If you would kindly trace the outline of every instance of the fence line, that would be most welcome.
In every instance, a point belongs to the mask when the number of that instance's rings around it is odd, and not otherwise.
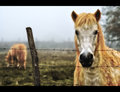
[[[57,48],[51,48],[49,49],[36,49],[34,50],[38,50],[51,51],[78,51],[75,49],[63,49],[59,48],[61,49]],[[27,50],[25,49],[21,49],[11,48],[0,48],[0,50],[15,50],[13,49],[18,50]],[[111,50],[95,50],[98,51],[114,51],[115,50],[120,51],[120,49],[114,49],[114,48]],[[30,51],[30,48],[27,48],[28,51],[29,49]],[[32,50],[32,49],[31,48],[31,50]]]
[[[69,65],[70,66],[66,65],[67,66],[63,65],[38,65],[41,67],[47,67],[45,66],[50,67],[77,67],[84,68],[81,66]],[[93,67],[89,67],[92,68],[96,68],[109,67],[120,68],[120,66],[95,66]],[[9,68],[11,67],[1,66],[0,67],[1,68]],[[30,66],[26,68],[32,68],[32,66],[30,67]]]
[[[41,67],[47,67],[45,66],[50,67],[77,67],[84,68],[81,66],[69,65],[70,66],[66,65],[38,65]],[[92,67],[89,68],[95,68],[108,67],[116,67],[120,68],[120,66],[96,66]],[[8,68],[5,66],[0,66],[0,68]],[[32,66],[30,67],[30,66],[26,68],[32,68]]]

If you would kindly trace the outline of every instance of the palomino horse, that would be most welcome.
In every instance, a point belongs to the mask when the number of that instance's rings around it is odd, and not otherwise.
[[[120,84],[120,53],[106,46],[105,43],[104,38],[101,27],[99,23],[99,21],[101,17],[101,13],[99,9],[94,13],[85,13],[77,14],[77,13],[73,11],[71,15],[75,25],[75,38],[76,55],[76,59],[75,61],[76,65],[74,73],[74,86],[81,86],[79,85],[88,86],[119,86]]]
[[[7,55],[5,59],[8,63],[7,67],[9,67],[11,65],[15,65],[15,67],[23,68],[22,67],[25,69],[26,69],[26,63],[27,53],[26,46],[23,44],[16,44],[12,46],[8,52]]]

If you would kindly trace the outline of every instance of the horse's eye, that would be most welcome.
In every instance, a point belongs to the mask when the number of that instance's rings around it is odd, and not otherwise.
[[[75,30],[75,34],[78,35],[79,35],[79,31],[77,30]]]
[[[96,35],[98,32],[98,30],[95,30],[93,34]]]

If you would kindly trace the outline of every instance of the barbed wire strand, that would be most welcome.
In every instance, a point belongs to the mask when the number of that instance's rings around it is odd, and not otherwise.
[[[75,67],[86,68],[81,66],[68,65],[70,66],[62,65],[39,65],[39,68],[46,67]],[[120,68],[120,65],[116,66],[100,66],[88,67],[91,68],[96,68],[109,67],[116,67]],[[12,67],[16,68],[13,66],[8,67],[6,66],[0,66],[0,68],[14,68]],[[25,67],[28,68],[32,68],[32,66],[30,67]]]
[[[55,48],[50,48],[52,49],[44,48],[46,49],[42,48],[44,49],[32,49],[35,50],[43,50],[47,51],[45,50],[50,51],[78,51],[75,49],[67,49]],[[29,48],[25,49],[21,49],[11,48],[0,48],[0,50],[33,50]],[[120,51],[120,49],[113,49],[111,50],[95,50],[98,51],[114,51],[115,50]]]

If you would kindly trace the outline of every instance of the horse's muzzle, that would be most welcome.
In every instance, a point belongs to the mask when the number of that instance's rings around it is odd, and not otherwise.
[[[83,54],[80,55],[79,60],[83,67],[91,67],[93,62],[93,54],[89,53],[87,55],[83,53]]]

